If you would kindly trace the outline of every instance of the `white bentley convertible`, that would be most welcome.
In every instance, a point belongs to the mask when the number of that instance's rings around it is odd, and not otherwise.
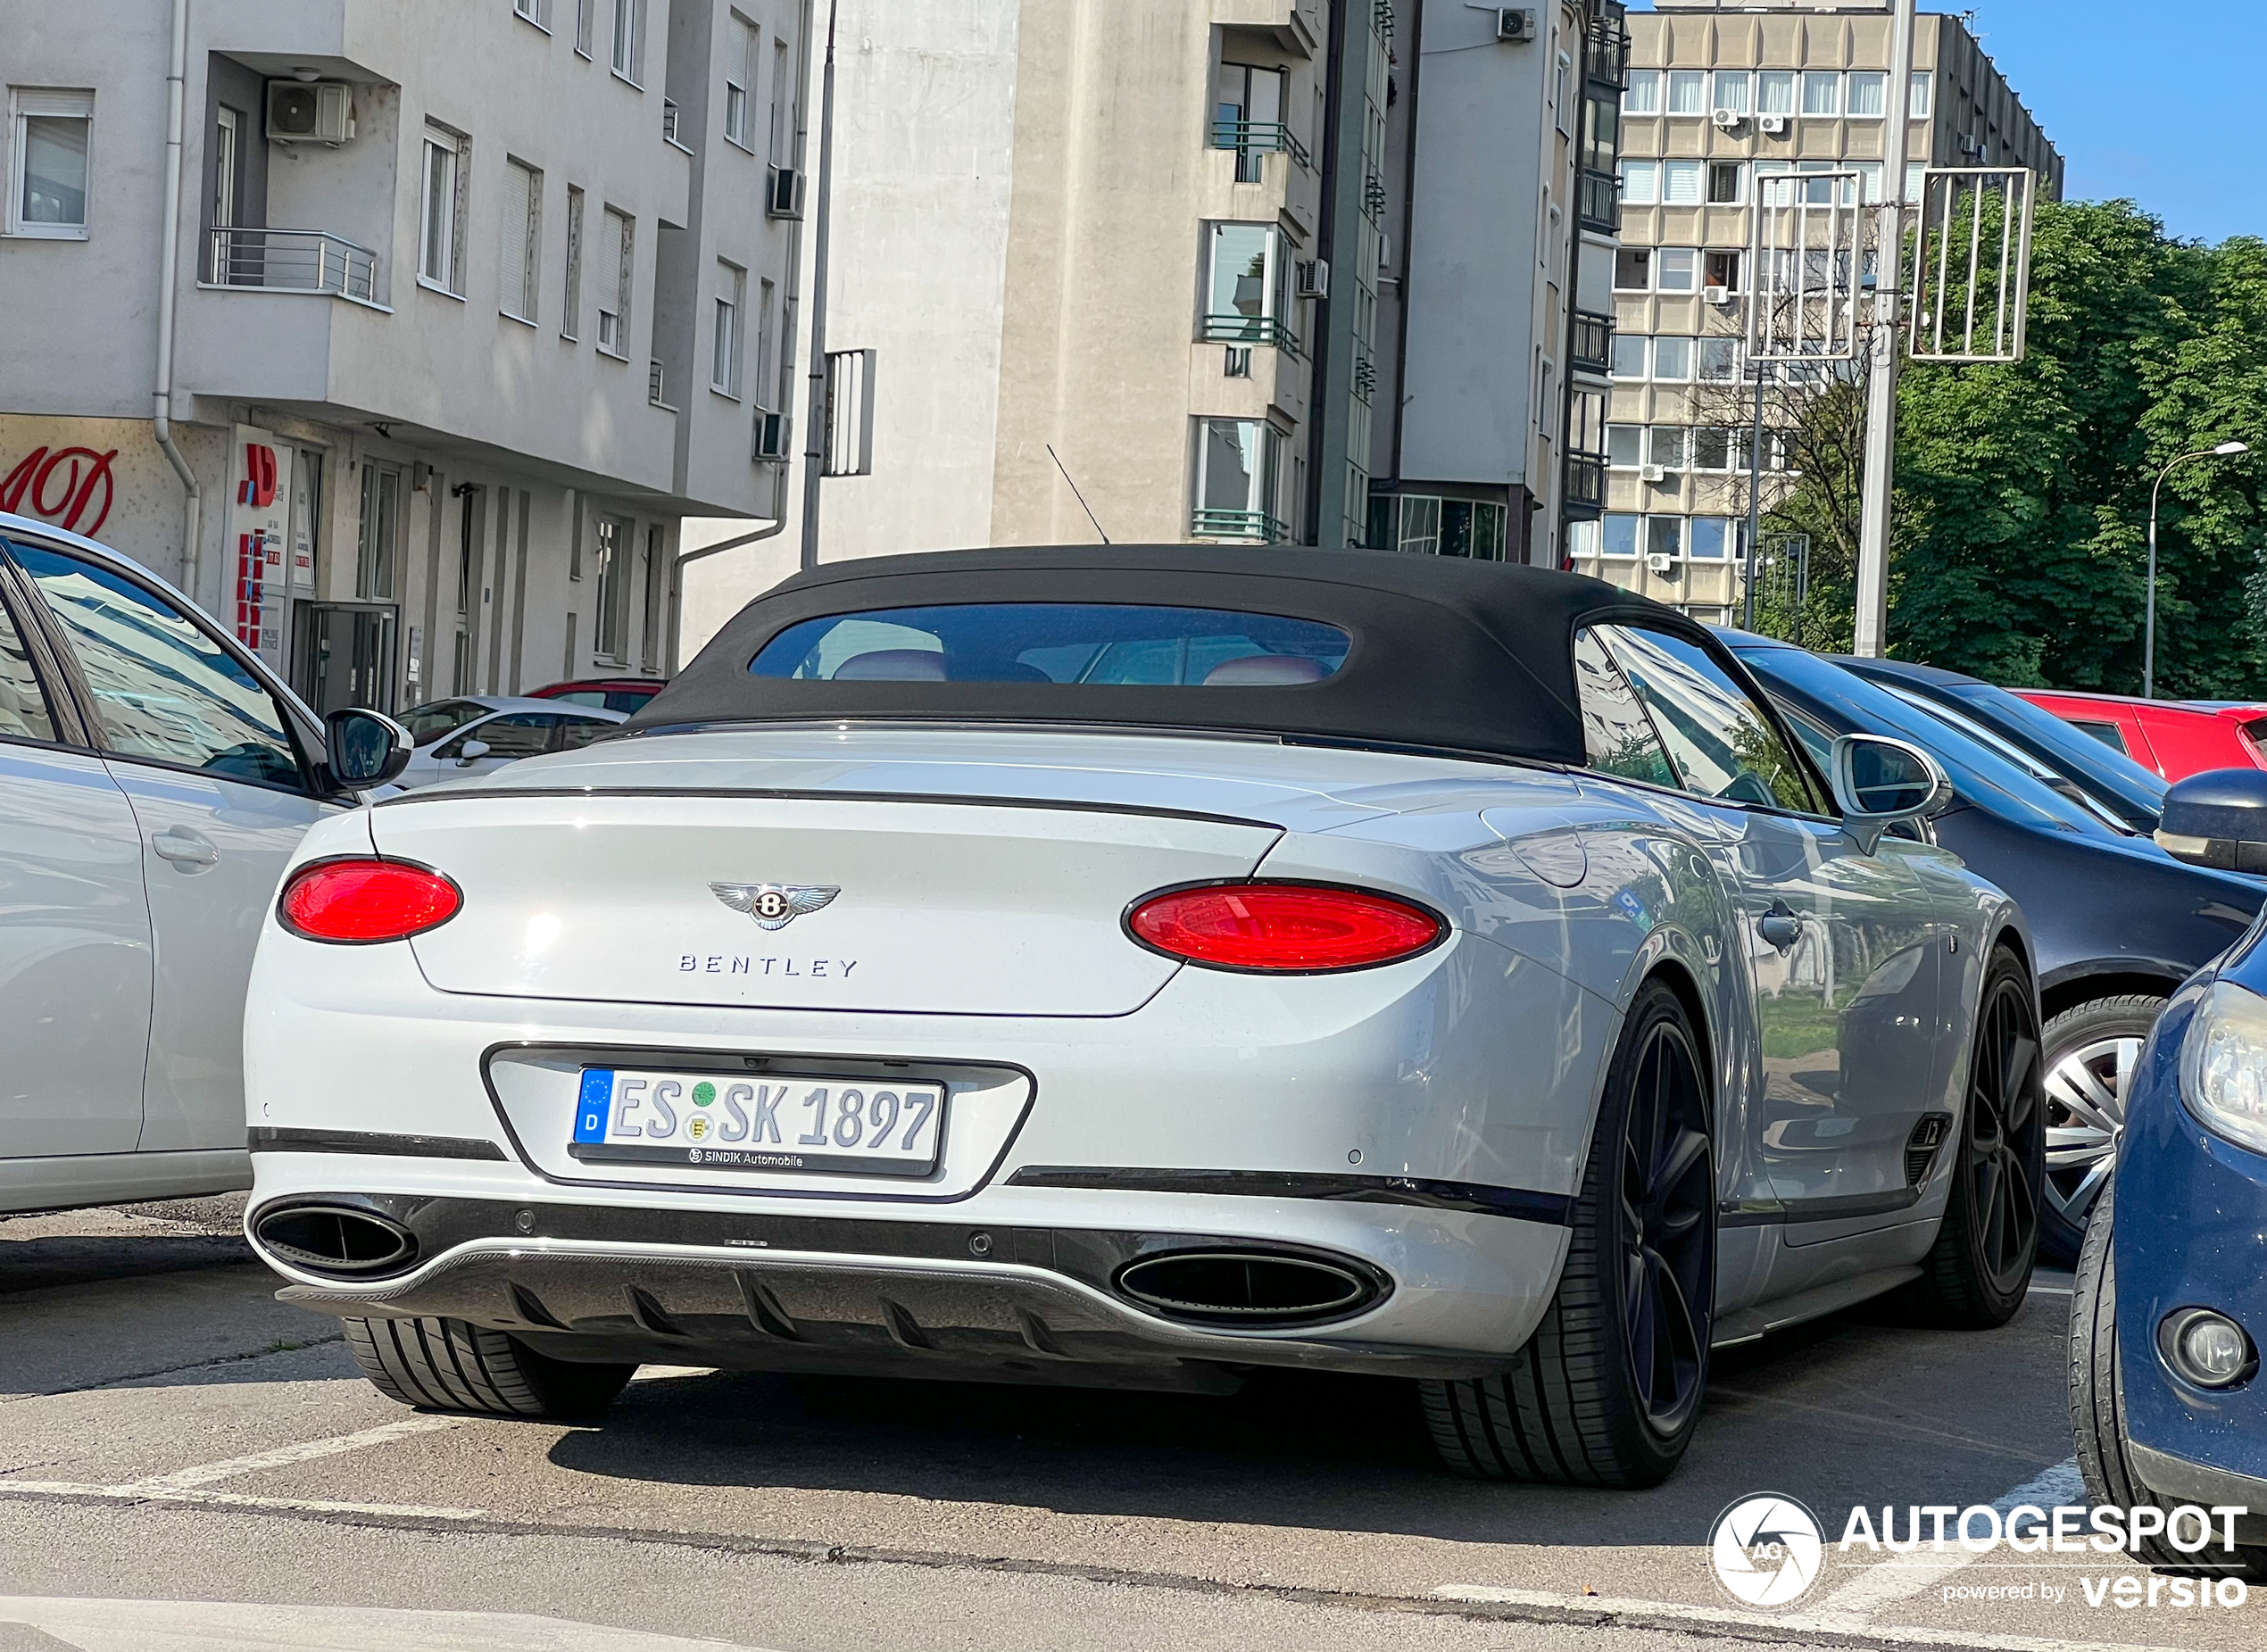
[[[1110,1386],[1220,1388],[1266,1364],[1401,1374],[1417,1381],[1441,1453],[1463,1473],[1622,1486],[1658,1481],[1687,1446],[1716,1347],[1898,1289],[1934,1324],[1995,1325],[2021,1303],[2031,1266],[2043,1155],[2035,999],[2021,915],[1914,826],[1946,794],[1931,760],[1895,741],[1846,737],[1822,776],[1732,659],[1690,620],[1592,581],[1541,570],[1357,553],[1077,548],[889,558],[806,573],[752,603],[619,735],[325,823],[307,837],[260,944],[245,1044],[256,1188],[246,1226],[293,1300],[343,1318],[366,1374],[406,1404],[540,1416],[599,1409],[640,1362]],[[402,756],[393,726],[370,717],[333,728],[333,768],[374,779]]]

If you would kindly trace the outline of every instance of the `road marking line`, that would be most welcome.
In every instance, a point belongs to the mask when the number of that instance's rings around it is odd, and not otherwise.
[[[1817,1615],[1864,1624],[1879,1608],[1923,1591],[1981,1558],[1981,1554],[1961,1548],[1948,1554],[1932,1553],[1927,1560],[1893,1559],[1869,1564],[1861,1573],[1822,1599],[1814,1610]],[[2083,1482],[2073,1456],[2006,1492],[1991,1506],[2004,1520],[2014,1507],[2029,1505],[2050,1510],[2059,1503],[2086,1503]]]
[[[479,1648],[487,1652],[760,1652],[742,1643],[649,1632],[528,1614],[230,1602],[0,1597],[0,1624],[25,1623],[78,1644],[220,1648],[331,1648],[352,1646],[359,1652],[431,1652],[436,1647]]]
[[[71,1482],[0,1480],[0,1496],[104,1502],[147,1501],[212,1507],[427,1520],[485,1520],[491,1517],[486,1510],[440,1506],[394,1505],[275,1497],[139,1484],[103,1485]]]
[[[1520,1606],[1635,1628],[1673,1628],[1682,1625],[1761,1628],[1778,1631],[1776,1639],[1791,1641],[1798,1633],[1840,1635],[1863,1643],[1896,1647],[1975,1648],[1979,1652],[2176,1652],[2173,1648],[2130,1643],[2099,1643],[1995,1633],[1860,1623],[1845,1615],[1747,1613],[1715,1607],[1632,1598],[1568,1596],[1540,1591],[1447,1583],[1433,1590],[1436,1598],[1475,1604]]]
[[[443,1416],[418,1415],[352,1433],[314,1440],[253,1455],[214,1462],[130,1482],[115,1489],[123,1494],[144,1494],[191,1489],[237,1475],[281,1467],[385,1444],[403,1438],[457,1428],[464,1419]]]

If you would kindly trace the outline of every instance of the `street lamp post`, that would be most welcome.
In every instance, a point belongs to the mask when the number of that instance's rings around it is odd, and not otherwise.
[[[2154,699],[2154,665],[2158,558],[2158,500],[2162,486],[2173,469],[2189,461],[2212,456],[2233,456],[2249,452],[2247,444],[2241,441],[2228,441],[2214,447],[2182,454],[2163,468],[2153,485],[2148,527],[2144,664],[2141,698]]]

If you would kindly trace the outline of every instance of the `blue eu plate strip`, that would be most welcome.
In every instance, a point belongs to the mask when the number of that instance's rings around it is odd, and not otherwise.
[[[579,1142],[602,1142],[605,1138],[606,1125],[612,1098],[615,1073],[610,1069],[585,1069],[581,1075],[580,1089],[573,1141]]]

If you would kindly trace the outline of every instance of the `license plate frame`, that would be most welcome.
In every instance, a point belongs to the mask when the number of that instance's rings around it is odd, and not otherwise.
[[[653,1066],[583,1066],[567,1154],[592,1166],[668,1166],[753,1175],[849,1175],[919,1178],[933,1175],[941,1162],[950,1088],[942,1082],[842,1071],[741,1075]],[[884,1098],[892,1104],[886,1123],[876,1130],[872,1123]],[[627,1098],[624,1081],[640,1087]]]

